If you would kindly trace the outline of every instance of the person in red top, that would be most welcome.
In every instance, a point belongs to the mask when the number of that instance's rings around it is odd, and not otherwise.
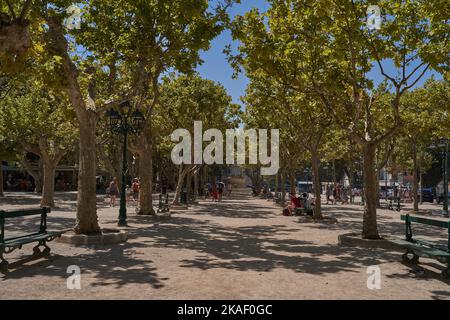
[[[139,198],[140,186],[140,182],[138,178],[134,178],[136,179],[133,179],[132,188],[133,196],[133,200],[135,204],[137,202]]]
[[[217,189],[216,183],[213,183],[212,186],[212,198],[213,202],[216,201],[218,201],[219,195],[219,193]]]
[[[290,198],[291,200],[289,205],[283,209],[283,215],[286,216],[292,216],[294,213],[296,208],[298,208],[302,207],[300,200],[301,199],[292,194],[290,194]]]
[[[301,206],[300,199],[294,195],[291,195],[291,205],[293,209],[298,208],[302,207]]]

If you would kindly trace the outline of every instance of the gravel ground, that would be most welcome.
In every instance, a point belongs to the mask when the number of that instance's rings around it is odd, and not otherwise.
[[[174,212],[169,220],[157,221],[151,217],[129,215],[129,239],[125,244],[78,247],[51,241],[52,258],[21,262],[32,252],[32,244],[5,256],[11,262],[15,262],[9,274],[0,276],[0,299],[380,299],[450,299],[450,281],[441,278],[440,273],[444,266],[435,260],[421,259],[421,266],[425,272],[401,263],[401,252],[338,246],[338,234],[361,231],[362,223],[362,207],[355,205],[324,205],[324,215],[339,219],[337,224],[299,223],[298,217],[282,217],[280,208],[269,201],[248,196],[245,191],[220,203],[204,201],[186,211]],[[49,229],[64,229],[74,226],[76,194],[60,192],[57,196],[57,206],[48,219]],[[397,211],[379,210],[379,230],[384,235],[403,236],[404,226]],[[37,205],[38,199],[32,195],[12,193],[0,201],[1,209],[23,208]],[[17,219],[7,226],[7,235],[33,230],[39,218]],[[119,208],[109,208],[101,203],[98,213],[102,227],[115,227]],[[81,290],[67,290],[68,266],[79,266],[81,273]],[[379,266],[381,273],[381,289],[367,288],[368,266]],[[417,226],[417,234],[445,243],[446,231]],[[429,204],[422,207],[438,211],[438,206]]]

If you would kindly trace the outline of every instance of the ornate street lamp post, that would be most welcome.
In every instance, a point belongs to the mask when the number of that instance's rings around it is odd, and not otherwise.
[[[129,134],[139,134],[144,127],[145,117],[139,109],[133,109],[129,101],[124,101],[120,106],[119,111],[112,109],[109,110],[106,115],[111,132],[123,135],[123,155],[122,172],[120,196],[120,205],[118,226],[127,226],[126,191],[126,178],[128,173],[127,154],[127,139]]]

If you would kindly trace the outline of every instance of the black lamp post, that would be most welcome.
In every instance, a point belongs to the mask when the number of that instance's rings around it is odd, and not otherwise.
[[[123,134],[123,153],[122,176],[120,195],[120,205],[118,226],[127,226],[126,191],[126,179],[128,171],[127,156],[127,142],[128,134],[139,134],[142,130],[144,126],[145,118],[143,114],[137,109],[132,108],[130,101],[125,101],[120,104],[120,108],[119,111],[111,109],[107,112],[108,124],[113,133]]]

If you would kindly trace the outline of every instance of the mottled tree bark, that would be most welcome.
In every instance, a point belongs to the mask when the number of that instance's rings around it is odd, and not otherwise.
[[[282,205],[284,206],[286,199],[286,171],[284,170],[282,170],[281,177],[281,189],[282,187],[281,195]]]
[[[177,183],[175,191],[174,198],[172,202],[172,205],[180,205],[179,199],[180,197],[181,191],[183,187],[185,177],[188,171],[187,165],[185,168],[185,165],[181,164],[179,167],[179,170]]]
[[[319,158],[318,153],[313,151],[312,154],[312,172],[314,188],[315,202],[314,212],[313,215],[314,219],[323,219],[323,217],[321,211],[321,189],[319,171]]]
[[[199,169],[195,171],[194,176],[194,193],[193,193],[196,197],[199,196],[199,173],[200,169]]]
[[[77,210],[75,232],[81,234],[97,234],[101,231],[98,222],[98,218],[96,208],[96,129],[97,117],[95,113],[89,114],[90,112],[87,110],[81,115],[79,123],[80,128],[79,161],[78,191],[77,204]]]
[[[4,185],[3,168],[2,161],[0,158],[0,197],[4,197]]]
[[[290,192],[292,195],[296,195],[296,188],[295,181],[296,183],[295,174],[293,173],[294,172],[290,173]]]
[[[372,143],[365,143],[363,147],[363,158],[364,180],[365,208],[363,218],[363,231],[362,236],[366,239],[379,239],[377,224],[377,217],[376,213],[377,205],[377,199],[378,189],[376,173],[376,145]]]
[[[139,210],[138,214],[143,215],[154,215],[155,213],[153,206],[153,166],[152,149],[150,145],[146,139],[145,141],[143,141],[138,150],[139,158],[139,167],[140,187],[139,206]]]
[[[192,172],[188,172],[187,176],[186,177],[186,186],[187,198],[188,203],[189,201],[192,189],[191,184],[192,186]]]
[[[276,199],[279,195],[279,174],[278,172],[275,176],[275,197]]]
[[[414,212],[418,212],[419,211],[418,186],[418,165],[417,146],[416,144],[413,140],[411,144],[412,149],[413,171],[413,208]]]
[[[44,159],[43,166],[44,170],[43,177],[43,189],[41,201],[41,207],[54,207],[54,200],[55,178],[55,171],[56,167],[54,165],[51,161],[45,161]]]
[[[49,27],[49,32],[52,44],[56,53],[62,57],[62,67],[66,80],[66,91],[77,116],[80,134],[80,140],[79,157],[80,155],[79,167],[78,188],[76,224],[73,230],[79,234],[99,234],[101,231],[98,221],[96,206],[96,127],[98,115],[96,111],[87,107],[78,81],[78,70],[68,53],[68,44],[61,25],[61,21],[53,17],[47,17],[46,21]]]

